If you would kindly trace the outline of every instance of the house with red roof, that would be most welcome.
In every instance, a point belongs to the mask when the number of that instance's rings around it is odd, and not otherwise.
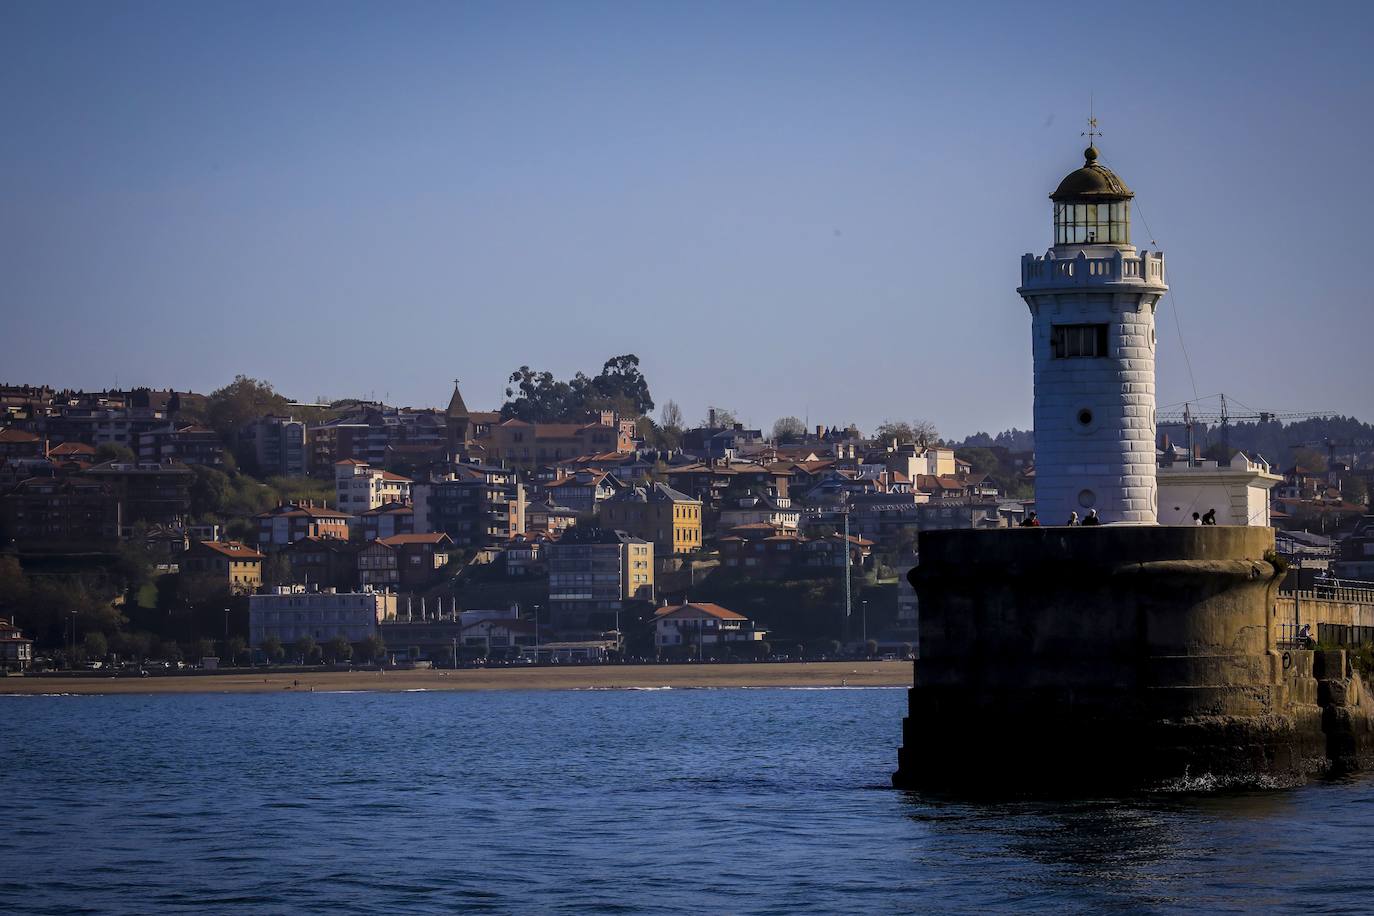
[[[756,627],[745,616],[713,603],[697,602],[658,608],[654,614],[655,646],[660,650],[689,646],[703,647],[714,644],[753,642],[763,640],[768,631]]]
[[[265,558],[263,554],[238,541],[196,541],[186,552],[181,561],[182,571],[193,574],[213,576],[217,582],[223,582],[232,594],[250,594],[262,585],[262,563]]]

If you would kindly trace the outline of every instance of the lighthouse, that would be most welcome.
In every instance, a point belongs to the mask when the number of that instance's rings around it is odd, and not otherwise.
[[[1118,176],[1099,162],[1099,150],[1090,142],[1083,166],[1067,175],[1052,194],[1054,243],[1044,256],[1023,255],[1019,292],[1032,317],[1036,510],[1043,525],[1065,525],[1075,512],[1082,518],[1095,510],[1101,522],[1152,525],[1158,520],[1155,469],[1155,309],[1166,290],[1163,253],[1136,250],[1129,237],[1132,192]]]

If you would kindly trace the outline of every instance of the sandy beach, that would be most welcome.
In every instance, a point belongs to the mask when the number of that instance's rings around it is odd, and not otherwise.
[[[264,672],[138,677],[11,677],[0,680],[0,694],[78,694],[253,693],[286,691],[559,690],[581,689],[803,687],[903,687],[911,685],[913,668],[909,661],[687,664],[538,667],[485,669],[385,671]]]

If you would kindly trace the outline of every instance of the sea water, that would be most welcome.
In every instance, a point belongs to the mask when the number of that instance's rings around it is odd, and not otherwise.
[[[902,689],[711,690],[0,697],[0,799],[0,908],[9,913],[238,913],[331,912],[724,913],[1050,911],[1369,911],[1374,905],[1374,785],[1367,777],[1276,792],[1065,801],[976,801],[890,790],[906,699]],[[1035,748],[1007,747],[1008,771]]]

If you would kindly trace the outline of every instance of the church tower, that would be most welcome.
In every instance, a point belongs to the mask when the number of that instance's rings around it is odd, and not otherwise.
[[[459,389],[459,380],[455,379],[453,393],[445,413],[447,428],[449,454],[456,456],[464,455],[471,440],[471,422],[470,415]]]
[[[1103,523],[1156,524],[1157,514],[1155,467],[1155,308],[1166,291],[1163,253],[1136,250],[1130,243],[1130,202],[1134,195],[1118,176],[1098,162],[1099,151],[1090,143],[1082,167],[1067,175],[1052,194],[1054,243],[1045,256],[1023,255],[1019,293],[1028,305],[1032,319],[1036,510],[1043,525],[1064,525],[1075,511],[1082,518],[1094,509]]]

